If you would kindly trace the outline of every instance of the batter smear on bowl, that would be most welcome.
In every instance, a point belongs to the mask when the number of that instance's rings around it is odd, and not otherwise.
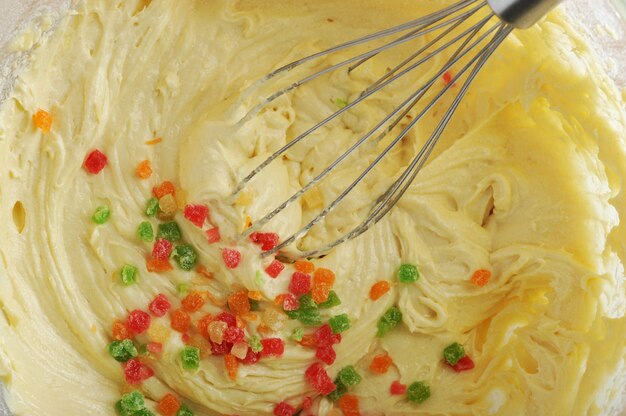
[[[352,159],[323,187],[315,188],[247,239],[236,239],[265,213],[311,180],[370,124],[397,106],[396,96],[433,76],[428,68],[346,114],[264,170],[234,201],[229,197],[242,177],[316,121],[346,106],[385,69],[380,60],[367,61],[359,71],[337,73],[278,99],[241,127],[235,124],[262,95],[233,106],[241,90],[278,66],[337,43],[435,11],[450,2],[413,0],[318,2],[246,0],[130,1],[84,0],[36,47],[9,97],[0,108],[0,309],[0,376],[14,415],[375,415],[396,414],[611,415],[620,413],[625,385],[626,291],[624,280],[626,195],[626,112],[623,100],[565,17],[558,9],[530,30],[512,32],[477,78],[423,170],[392,212],[363,235],[336,248],[322,258],[283,262],[283,256],[262,256],[309,221],[372,161],[368,152]],[[440,119],[426,118],[327,221],[312,229],[298,246],[288,247],[289,256],[344,234],[370,206],[371,198],[406,166]],[[453,72],[442,77],[441,84],[455,88]],[[435,114],[450,105],[445,100],[432,109]]]

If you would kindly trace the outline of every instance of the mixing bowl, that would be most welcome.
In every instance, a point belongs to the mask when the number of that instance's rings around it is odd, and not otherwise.
[[[19,68],[27,61],[29,48],[35,45],[39,36],[54,29],[55,24],[71,6],[71,0],[0,0],[0,102],[7,97]],[[626,96],[626,0],[568,0],[563,6],[580,30],[589,41],[599,60],[603,63],[609,75]],[[32,36],[22,37],[20,46],[13,43],[14,35],[27,28]],[[0,416],[9,416],[10,414],[0,388]]]

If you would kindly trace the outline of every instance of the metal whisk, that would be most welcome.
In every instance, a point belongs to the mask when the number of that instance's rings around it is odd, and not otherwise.
[[[356,179],[313,219],[292,235],[286,238],[274,249],[267,251],[263,255],[272,255],[302,237],[341,203],[344,199],[408,133],[457,81],[465,78],[456,95],[434,131],[408,166],[386,191],[375,200],[366,218],[357,226],[341,237],[319,248],[299,254],[304,257],[316,257],[322,255],[332,248],[361,234],[386,215],[406,191],[428,158],[472,82],[486,62],[498,47],[514,28],[526,28],[532,25],[560,2],[560,0],[461,0],[427,16],[338,45],[329,49],[295,61],[272,72],[257,82],[255,87],[306,63],[325,56],[354,47],[390,37],[385,43],[307,76],[268,97],[247,113],[240,123],[244,123],[257,114],[268,104],[298,87],[333,71],[345,68],[351,72],[368,60],[385,51],[429,34],[435,37],[392,68],[364,90],[358,98],[311,127],[278,150],[240,181],[232,196],[238,195],[254,177],[272,162],[314,132],[361,103],[366,99],[421,66],[448,49],[453,51],[450,57],[425,84],[420,87],[301,189],[262,218],[258,219],[240,237],[246,237],[264,225],[321,181],[358,148],[371,139],[379,141],[392,131],[435,84],[457,64],[462,65],[448,81],[410,122],[384,149]]]

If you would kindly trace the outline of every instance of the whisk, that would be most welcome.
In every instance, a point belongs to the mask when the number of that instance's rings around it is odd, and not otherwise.
[[[373,45],[363,52],[311,74],[274,93],[250,110],[239,123],[245,123],[271,102],[297,88],[333,71],[347,68],[349,73],[370,59],[390,49],[430,34],[434,37],[363,90],[358,98],[314,125],[280,148],[239,182],[233,194],[234,198],[247,186],[249,182],[272,162],[316,131],[355,107],[374,94],[428,62],[450,48],[451,56],[426,83],[418,88],[404,101],[347,149],[308,183],[242,233],[242,239],[262,227],[330,174],[333,170],[361,146],[372,139],[379,141],[395,128],[444,74],[450,78],[424,107],[348,186],[327,206],[305,225],[293,234],[285,238],[274,248],[263,253],[264,256],[273,255],[306,235],[311,228],[328,216],[347,196],[409,132],[455,83],[465,77],[464,81],[433,132],[402,173],[373,203],[366,218],[349,232],[321,247],[298,253],[303,257],[319,257],[334,247],[361,234],[384,217],[401,198],[424,165],[474,79],[497,48],[514,28],[529,28],[562,0],[461,0],[433,13],[397,26],[361,37],[292,62],[270,73],[254,85],[261,85],[306,63],[360,45]],[[450,70],[458,64],[463,66],[451,77]],[[373,43],[378,40],[386,40],[380,47]]]

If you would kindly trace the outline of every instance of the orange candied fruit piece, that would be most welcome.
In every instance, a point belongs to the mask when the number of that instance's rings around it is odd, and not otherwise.
[[[175,187],[172,182],[168,181],[165,181],[159,185],[154,187],[153,189],[153,193],[156,198],[159,199],[166,195],[175,195]]]
[[[392,358],[386,353],[380,354],[375,356],[370,364],[369,368],[372,372],[380,374],[385,374],[393,362]]]
[[[345,394],[339,399],[338,404],[344,416],[360,416],[359,403],[358,397],[354,395],[350,394]]]
[[[209,271],[208,270],[205,266],[201,265],[198,265],[196,268],[196,272],[204,277],[208,279],[212,279],[213,277],[213,273]]]
[[[135,171],[137,176],[142,179],[147,179],[152,175],[153,171],[151,167],[150,161],[146,160],[143,160],[143,161],[139,163]]]
[[[115,340],[120,340],[128,339],[132,338],[130,332],[125,323],[116,320],[113,324],[112,329],[112,335]]]
[[[470,277],[471,282],[480,287],[483,287],[488,284],[489,281],[491,277],[491,271],[483,269],[478,269],[480,270],[475,271],[471,277],[471,279]]]
[[[301,345],[305,347],[317,347],[317,342],[316,338],[314,334],[304,334],[300,343]]]
[[[163,139],[159,137],[158,137],[151,140],[144,142],[148,145],[155,145],[161,142],[162,142]]]
[[[390,285],[388,281],[383,280],[376,283],[371,287],[370,292],[370,298],[374,301],[379,299],[380,298],[390,290]]]
[[[209,335],[208,334],[207,330],[209,325],[213,320],[213,316],[211,314],[207,314],[198,320],[197,320],[195,325],[199,333],[203,336],[207,337]]]
[[[181,405],[178,399],[173,395],[168,393],[158,402],[157,409],[161,415],[166,416],[175,416],[179,409]]]
[[[168,260],[164,260],[152,258],[147,261],[146,267],[147,265],[147,271],[150,272],[162,272],[169,271],[173,270],[173,266],[170,264]]]
[[[276,296],[274,300],[274,305],[278,306],[282,306],[286,297],[286,295],[284,294],[280,294]]]
[[[248,293],[248,297],[251,299],[259,301],[263,300],[263,294],[259,291],[249,291]]]
[[[189,315],[184,311],[179,308],[172,313],[171,318],[171,325],[172,329],[182,333],[186,333],[189,329],[191,325],[191,319]]]
[[[53,120],[51,114],[44,110],[39,109],[32,117],[34,123],[37,128],[41,129],[43,133],[49,133],[51,130]]]
[[[311,293],[313,300],[317,303],[321,303],[326,301],[333,285],[335,280],[335,276],[334,272],[328,269],[322,268],[318,268],[315,272],[313,276],[313,281],[312,286]]]
[[[236,357],[234,355],[230,354],[226,354],[224,357],[224,361],[225,365],[228,375],[231,380],[236,380],[238,369],[238,361]]]
[[[201,309],[204,305],[205,301],[201,293],[197,291],[191,291],[182,301],[182,309],[187,312],[192,313],[197,311]]]
[[[232,313],[238,315],[250,312],[251,306],[249,301],[248,294],[246,290],[241,290],[231,294],[227,299],[228,305]]]
[[[300,272],[309,274],[313,272],[315,268],[313,263],[309,261],[303,260],[297,260],[294,264],[295,269]]]

